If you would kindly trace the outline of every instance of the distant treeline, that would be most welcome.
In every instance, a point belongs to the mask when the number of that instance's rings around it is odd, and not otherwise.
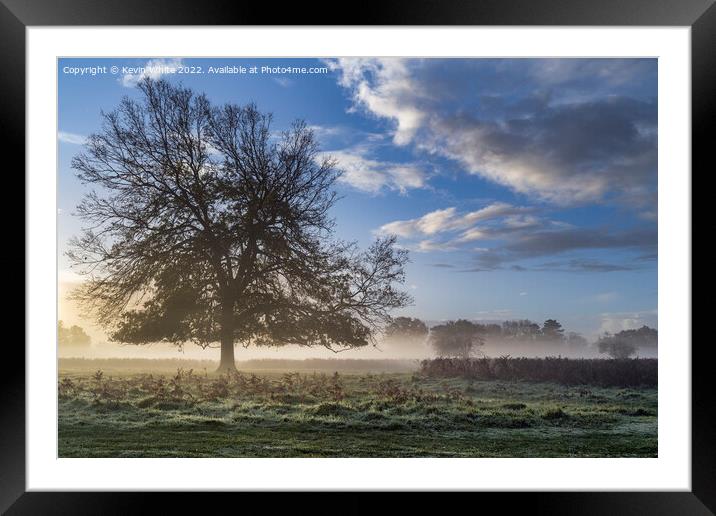
[[[571,359],[555,357],[539,358],[518,358],[502,357],[500,358],[439,358],[421,361],[421,373],[429,376],[442,377],[462,377],[479,380],[527,381],[532,382],[553,382],[568,385],[620,386],[618,387],[641,386],[656,387],[658,378],[658,359],[646,359],[607,360],[599,359]]]
[[[439,357],[453,357],[468,358],[477,352],[480,347],[489,342],[506,343],[540,343],[561,344],[573,351],[585,348],[589,345],[589,341],[577,332],[566,332],[561,323],[555,319],[546,319],[542,325],[527,319],[484,324],[463,319],[449,321],[430,327],[420,319],[405,317],[396,317],[386,329],[386,338],[388,342],[405,343],[413,343],[426,340]],[[656,350],[658,341],[658,334],[657,330],[644,326],[635,330],[626,330],[613,334],[604,334],[596,342],[599,352],[607,354],[613,358],[627,358],[637,353],[640,348]]]
[[[426,336],[430,333],[441,330],[446,326],[458,324],[463,331],[467,330],[478,335],[484,340],[491,339],[529,341],[556,341],[561,340],[576,341],[580,344],[587,345],[587,340],[577,333],[573,332],[566,333],[561,323],[554,319],[548,319],[541,325],[528,319],[503,321],[502,323],[480,323],[463,319],[451,321],[430,327],[420,319],[405,317],[396,317],[386,329],[386,337],[413,337]]]
[[[237,362],[237,369],[247,371],[296,371],[309,372],[313,371],[334,372],[408,372],[415,371],[419,366],[416,360],[323,359],[315,358],[301,360],[279,359],[255,359]],[[59,363],[60,370],[67,371],[94,371],[100,369],[104,371],[120,370],[124,371],[151,372],[175,372],[180,368],[194,370],[195,374],[201,373],[205,370],[211,372],[216,370],[218,362],[209,360],[117,358],[104,359],[60,358]]]

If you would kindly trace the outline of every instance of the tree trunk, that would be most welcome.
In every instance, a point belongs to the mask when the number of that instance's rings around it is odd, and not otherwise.
[[[236,371],[236,369],[234,354],[234,344],[233,339],[225,340],[227,339],[222,338],[221,343],[221,354],[220,363],[219,367],[217,371],[223,373],[231,371]]]
[[[237,370],[235,365],[234,350],[233,323],[233,308],[230,304],[229,307],[222,310],[221,331],[221,353],[220,364],[217,372],[224,373]]]

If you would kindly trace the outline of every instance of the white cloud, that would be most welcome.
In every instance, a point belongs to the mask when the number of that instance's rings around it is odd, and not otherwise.
[[[328,137],[328,138],[337,136],[341,135],[345,133],[345,128],[338,126],[309,125],[307,128],[312,131],[313,131],[314,135],[320,138]]]
[[[416,219],[396,221],[385,224],[378,229],[376,233],[385,235],[392,234],[405,238],[409,238],[420,234],[429,235],[443,231],[449,228],[452,223],[456,210],[453,206],[442,210],[436,210]]]
[[[462,243],[485,239],[488,236],[485,231],[478,228],[471,228],[461,234],[457,241],[458,242]]]
[[[86,137],[78,134],[61,131],[59,131],[57,137],[60,142],[71,144],[79,145],[83,145],[86,141]]]
[[[475,211],[461,213],[454,207],[435,210],[416,218],[389,222],[374,230],[376,235],[397,235],[405,248],[421,252],[458,250],[471,253],[474,263],[468,270],[477,271],[494,270],[510,266],[515,270],[528,270],[520,262],[562,254],[565,258],[528,264],[529,270],[583,272],[605,272],[628,271],[643,267],[640,256],[649,257],[655,252],[656,228],[639,228],[631,230],[614,231],[603,228],[577,228],[567,225],[562,225],[539,215],[541,209],[534,207],[515,206],[501,202],[495,202]],[[633,260],[614,263],[597,260],[587,254],[593,250],[604,250],[617,249],[639,254]],[[590,299],[605,303],[619,296],[615,293],[603,293]]]
[[[393,234],[403,238],[409,238],[414,236],[417,231],[414,220],[407,220],[405,221],[396,221],[388,223],[380,227],[376,232],[383,235],[389,235]]]
[[[528,211],[528,208],[522,207],[516,207],[503,202],[495,202],[479,210],[467,213],[463,217],[461,223],[468,225],[498,217],[516,214]]]
[[[409,144],[424,121],[425,113],[414,105],[413,99],[424,94],[422,88],[411,79],[410,72],[405,61],[391,58],[339,58],[328,63],[331,70],[340,70],[340,84],[352,91],[354,102],[377,116],[393,120],[396,125],[393,140],[398,145]]]
[[[126,87],[134,87],[142,80],[146,78],[157,80],[163,75],[175,73],[177,68],[181,67],[183,64],[182,60],[178,58],[173,58],[169,59],[152,59],[142,66],[132,67],[131,71],[123,75],[120,80],[122,85]]]
[[[429,135],[420,146],[431,153],[444,156],[461,164],[468,173],[481,176],[493,182],[510,188],[518,192],[560,205],[599,199],[606,193],[610,184],[610,179],[604,175],[596,174],[573,174],[561,163],[547,154],[540,154],[525,148],[519,149],[510,142],[510,135],[498,128],[470,121],[466,122],[451,120],[433,122]]]
[[[408,189],[412,189],[423,188],[425,185],[425,176],[424,172],[415,166],[411,165],[397,165],[395,166],[390,166],[387,170],[388,175],[390,176],[394,185],[403,193]]]
[[[380,161],[366,157],[367,151],[361,147],[339,151],[331,151],[322,154],[326,157],[330,156],[338,162],[338,167],[342,172],[339,181],[359,190],[375,194],[384,189],[396,190],[403,194],[410,189],[422,188],[426,186],[427,174],[418,166],[411,164],[402,164]]]
[[[430,235],[444,231],[454,224],[454,220],[455,208],[450,208],[433,211],[423,216],[415,221],[416,230],[426,235]]]
[[[514,229],[523,229],[527,228],[540,226],[542,223],[542,221],[536,217],[532,215],[511,215],[505,218],[504,223],[506,227]]]
[[[600,334],[608,333],[612,334],[617,333],[623,330],[637,329],[645,325],[656,328],[657,324],[657,318],[658,312],[655,310],[618,313],[605,313],[601,314],[601,323],[598,332]]]
[[[413,246],[412,249],[417,252],[428,252],[439,251],[441,252],[452,251],[457,248],[449,242],[443,242],[432,240],[426,239],[418,242],[417,245]]]
[[[486,232],[482,229],[473,226],[477,223],[530,211],[525,207],[517,207],[501,202],[495,202],[479,210],[465,213],[458,213],[454,207],[429,212],[421,217],[414,219],[391,222],[382,226],[376,231],[380,234],[395,234],[400,237],[409,238],[420,234],[425,235],[432,235],[443,232],[464,230],[459,242],[467,242],[486,237]]]

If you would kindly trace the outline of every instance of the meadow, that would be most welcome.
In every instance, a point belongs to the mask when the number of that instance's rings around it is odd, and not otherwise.
[[[59,457],[653,457],[657,455],[657,390],[650,387],[606,387],[538,382],[479,380],[462,377],[440,377],[414,372],[361,372],[361,361],[351,364],[331,360],[313,362],[314,371],[280,371],[265,363],[258,370],[218,376],[207,367],[167,369],[177,361],[152,361],[148,364],[129,361],[97,361],[106,368],[93,370],[95,360],[60,361],[59,396]],[[327,368],[353,367],[353,371],[329,372]],[[407,365],[383,364],[388,370]],[[307,364],[292,364],[297,370]]]

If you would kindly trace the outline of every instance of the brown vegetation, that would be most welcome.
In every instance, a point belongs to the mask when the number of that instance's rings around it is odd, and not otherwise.
[[[554,382],[569,385],[585,384],[603,386],[657,386],[658,364],[657,359],[602,360],[598,359],[570,359],[558,357],[536,358],[521,358],[501,357],[497,358],[440,358],[421,361],[421,372],[429,376],[446,377],[463,377],[480,380],[495,380],[545,382]]]

